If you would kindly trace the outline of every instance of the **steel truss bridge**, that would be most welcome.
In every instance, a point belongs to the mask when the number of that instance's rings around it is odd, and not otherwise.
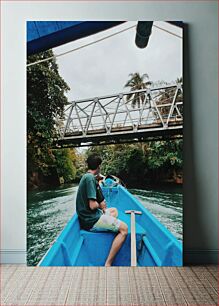
[[[71,147],[93,145],[109,144],[126,142],[135,142],[160,139],[182,137],[183,131],[183,95],[182,84],[173,84],[173,85],[127,92],[116,94],[75,101],[69,103],[62,118],[57,118],[56,125],[59,134],[58,147]]]

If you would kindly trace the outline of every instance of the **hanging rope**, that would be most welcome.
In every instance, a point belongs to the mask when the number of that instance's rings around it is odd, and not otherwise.
[[[157,28],[165,32],[167,32],[167,33],[177,37],[181,39],[183,38],[181,36],[174,33],[163,28],[156,25],[153,25],[153,27]]]
[[[136,25],[129,27],[112,34],[99,39],[95,41],[84,45],[71,50],[65,52],[58,55],[55,55],[51,57],[41,60],[38,61],[33,63],[28,64],[27,67],[28,67],[44,62],[48,61],[52,59],[57,58],[70,53],[76,51],[77,51],[86,47],[97,43],[105,40],[111,37],[112,37],[136,27]]]
[[[129,27],[112,34],[109,35],[99,39],[95,41],[84,45],[73,49],[57,55],[52,56],[48,58],[37,61],[33,63],[27,64],[26,66],[28,67],[44,62],[66,55],[75,51],[77,51],[91,45],[93,45],[97,43],[105,40],[112,37],[129,30],[137,26],[135,25],[130,27]],[[172,32],[160,27],[156,25],[153,25],[153,27],[157,28],[172,35],[182,39],[182,37]]]

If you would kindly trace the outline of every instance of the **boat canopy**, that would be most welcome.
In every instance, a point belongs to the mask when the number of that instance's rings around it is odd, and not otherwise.
[[[110,28],[119,25],[125,21],[27,21],[27,54],[30,55],[44,51],[61,45],[72,41],[77,40]]]

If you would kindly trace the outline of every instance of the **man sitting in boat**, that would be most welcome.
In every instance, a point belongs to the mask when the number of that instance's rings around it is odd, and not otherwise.
[[[81,228],[86,230],[95,231],[103,231],[116,232],[118,233],[114,239],[107,260],[106,258],[105,266],[111,266],[114,258],[118,251],[119,251],[125,240],[128,232],[127,224],[117,218],[118,212],[116,208],[107,208],[101,189],[97,181],[96,177],[100,172],[100,166],[102,162],[101,158],[95,154],[91,154],[87,160],[88,170],[86,174],[84,174],[80,181],[77,194],[76,201],[76,209],[78,216]]]

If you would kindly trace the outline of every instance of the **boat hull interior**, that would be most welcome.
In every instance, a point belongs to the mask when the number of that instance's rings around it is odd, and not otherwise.
[[[130,214],[125,213],[126,210],[137,210],[143,213],[135,216],[136,224],[136,239],[137,261],[137,266],[182,266],[182,243],[175,238],[142,204],[121,185],[111,187],[101,187],[108,207],[116,207],[119,213],[118,218],[123,221],[128,225],[128,234],[125,242],[114,259],[113,266],[131,266],[131,219]],[[42,266],[104,266],[107,257],[116,233],[108,232],[100,232],[96,233],[80,229],[79,221],[76,213],[61,233],[42,260],[39,265]]]

